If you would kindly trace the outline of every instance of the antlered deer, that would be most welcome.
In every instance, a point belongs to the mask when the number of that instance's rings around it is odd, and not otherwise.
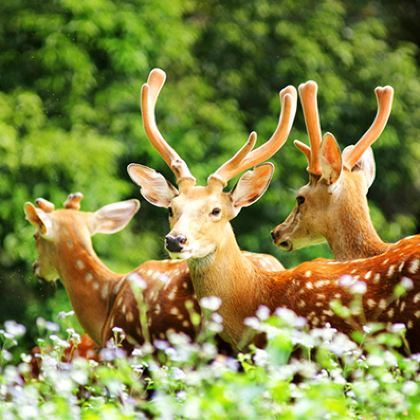
[[[187,260],[197,298],[214,295],[220,297],[222,302],[220,310],[224,323],[222,337],[236,348],[240,345],[244,330],[244,318],[253,315],[258,307],[263,304],[273,310],[278,307],[286,307],[307,318],[311,325],[320,326],[328,323],[346,333],[361,326],[352,324],[334,314],[329,304],[332,299],[341,299],[344,305],[350,302],[352,295],[341,279],[346,275],[365,281],[367,289],[363,296],[363,307],[366,321],[402,322],[407,325],[409,339],[414,350],[419,348],[419,324],[420,312],[417,304],[420,299],[420,241],[418,237],[407,238],[391,251],[376,257],[348,262],[317,261],[304,263],[293,269],[280,272],[268,272],[253,265],[242,255],[229,221],[238,215],[242,207],[249,206],[260,198],[267,188],[273,174],[273,164],[265,163],[243,174],[232,191],[228,192],[223,191],[231,178],[269,158],[284,144],[290,131],[296,108],[296,93],[293,87],[287,87],[280,94],[282,110],[278,126],[271,139],[252,152],[256,137],[254,132],[237,154],[209,177],[207,186],[195,186],[195,180],[184,161],[166,142],[156,126],[154,115],[155,103],[165,79],[164,71],[154,69],[142,90],[142,113],[145,129],[152,144],[159,152],[176,176],[178,190],[159,173],[142,165],[132,164],[127,168],[131,177],[141,188],[142,195],[155,205],[168,208],[171,231],[166,237],[166,248],[172,256]],[[411,287],[406,295],[393,300],[394,287],[402,281]]]
[[[139,209],[139,202],[134,199],[107,205],[94,212],[85,212],[79,211],[82,195],[77,193],[70,195],[64,205],[64,209],[54,210],[54,205],[43,198],[36,200],[36,206],[30,203],[25,204],[26,217],[35,227],[36,231],[35,235],[38,257],[34,265],[35,275],[48,281],[62,280],[79,321],[84,329],[97,344],[103,346],[112,335],[114,325],[123,329],[129,340],[124,343],[127,349],[131,349],[132,344],[143,342],[146,336],[151,340],[166,338],[167,331],[183,332],[194,338],[197,331],[192,325],[186,304],[189,300],[197,313],[199,309],[192,287],[188,268],[185,262],[167,260],[146,262],[127,274],[119,274],[112,271],[101,262],[92,246],[91,236],[97,233],[114,233],[124,228]],[[147,331],[144,331],[139,320],[138,302],[129,281],[140,281],[144,287],[142,299],[147,312]],[[260,265],[269,269],[282,270],[281,264],[273,257],[263,254],[243,253],[252,264]]]
[[[272,234],[274,241],[280,248],[289,251],[327,241],[337,260],[347,260],[374,256],[391,249],[393,245],[383,242],[377,233],[371,221],[366,194],[375,177],[375,161],[370,147],[379,137],[385,127],[391,111],[393,90],[390,86],[375,88],[378,105],[378,111],[373,123],[356,145],[346,147],[342,153],[333,135],[327,132],[322,139],[317,104],[317,85],[313,80],[299,86],[299,91],[311,147],[296,140],[295,145],[304,153],[308,160],[309,183],[298,190],[295,207],[285,221],[273,230]]]

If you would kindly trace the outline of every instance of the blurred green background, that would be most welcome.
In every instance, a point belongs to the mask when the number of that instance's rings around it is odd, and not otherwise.
[[[163,161],[149,144],[142,129],[139,108],[139,89],[153,67],[162,67],[169,77],[158,104],[157,115],[159,125],[165,136],[187,162],[201,182],[244,142],[250,130],[256,129],[262,142],[274,131],[279,112],[278,91],[284,86],[314,79],[319,83],[319,106],[323,131],[333,131],[342,147],[358,140],[371,123],[377,110],[373,88],[390,83],[396,90],[393,110],[387,128],[374,147],[377,164],[377,178],[369,193],[374,224],[384,239],[392,241],[419,230],[420,202],[420,51],[420,2],[411,0],[395,2],[386,1],[288,0],[275,1],[153,0],[144,1],[76,0],[6,0],[0,7],[0,321],[13,318],[31,327],[37,315],[49,318],[58,310],[71,309],[61,285],[44,285],[32,276],[31,264],[36,258],[31,226],[24,220],[23,203],[41,196],[61,207],[68,193],[78,191],[84,192],[83,210],[94,210],[113,201],[139,196],[138,190],[127,176],[126,167],[129,162],[148,164],[174,180]],[[294,191],[307,181],[304,156],[291,145],[293,138],[307,139],[300,106],[290,140],[274,159],[277,168],[271,187],[262,200],[242,212],[234,223],[240,245],[245,249],[274,253],[287,267],[311,258],[330,255],[326,246],[310,248],[293,254],[280,253],[271,243],[269,231],[286,217],[294,203]],[[141,211],[127,229],[113,236],[99,236],[94,239],[98,254],[115,270],[127,271],[147,259],[165,257],[162,238],[167,230],[166,211],[143,201]]]

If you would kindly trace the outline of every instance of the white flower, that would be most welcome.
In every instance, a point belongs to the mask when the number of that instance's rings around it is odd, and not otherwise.
[[[59,326],[55,323],[48,321],[41,317],[38,317],[36,320],[37,327],[41,329],[46,329],[52,332],[58,332],[59,330]]]
[[[407,381],[402,387],[402,392],[406,395],[416,395],[417,393],[418,386],[415,382],[411,381]]]
[[[266,366],[268,362],[268,355],[266,351],[262,349],[257,348],[255,349],[254,360],[256,365],[261,366]]]
[[[23,325],[19,324],[13,320],[9,320],[4,323],[5,330],[14,337],[18,337],[24,335],[26,332],[26,327]]]
[[[350,292],[353,294],[362,294],[366,293],[367,289],[366,283],[362,281],[356,281],[350,288]]]
[[[405,324],[401,323],[395,323],[397,324],[393,324],[390,326],[390,330],[392,333],[399,334],[403,333],[406,329],[406,328]]]
[[[296,322],[297,318],[297,315],[291,310],[286,308],[280,307],[275,310],[275,315],[279,317],[281,319],[289,326],[294,326]]]
[[[409,290],[413,289],[414,285],[412,279],[409,278],[404,276],[405,277],[402,277],[400,284],[405,290]]]
[[[340,277],[339,282],[340,285],[346,287],[350,287],[356,281],[352,276],[348,275],[344,275]]]
[[[222,302],[220,298],[215,296],[206,296],[208,297],[204,297],[200,300],[200,304],[202,307],[211,311],[217,311],[220,307]]]
[[[244,325],[245,325],[253,329],[257,330],[260,328],[260,324],[259,320],[255,317],[248,317],[244,319]]]
[[[263,321],[267,319],[270,315],[270,311],[269,308],[261,304],[257,310],[256,315],[259,319]]]
[[[130,283],[133,286],[142,290],[144,290],[147,288],[147,284],[145,281],[139,274],[135,273],[130,273],[127,277],[127,279]]]
[[[51,336],[50,334],[50,339],[58,346],[63,348],[67,348],[70,347],[70,344],[66,341],[57,336],[58,335],[53,334]]]
[[[172,376],[174,380],[178,380],[182,381],[184,380],[186,376],[183,370],[177,367],[174,367],[172,370]]]
[[[74,315],[76,313],[72,310],[67,312],[62,311],[61,310],[58,314],[58,319],[63,319]]]

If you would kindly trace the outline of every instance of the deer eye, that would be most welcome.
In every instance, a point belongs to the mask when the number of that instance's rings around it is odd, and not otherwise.
[[[297,196],[296,200],[298,205],[300,205],[304,203],[305,201],[305,197],[301,196]]]
[[[172,207],[168,207],[168,211],[169,217],[173,217],[173,211]]]
[[[220,215],[221,211],[222,210],[218,207],[217,207],[213,208],[213,209],[210,214],[213,216],[217,216]]]

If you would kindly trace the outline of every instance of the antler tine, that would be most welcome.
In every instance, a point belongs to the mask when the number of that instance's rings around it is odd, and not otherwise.
[[[298,140],[294,140],[294,144],[297,148],[303,152],[309,163],[311,159],[311,148],[305,144]]]
[[[180,157],[177,153],[166,141],[158,129],[155,118],[155,106],[161,89],[165,83],[166,75],[164,71],[156,68],[151,71],[148,78],[147,83],[142,86],[141,95],[141,104],[143,124],[149,140],[165,161],[169,167],[175,174],[178,184],[184,180],[188,180],[195,183],[195,179],[188,168],[187,164]]]
[[[268,159],[276,153],[283,145],[287,139],[291,129],[296,111],[297,99],[297,94],[296,89],[292,86],[288,86],[279,93],[281,104],[281,111],[277,127],[270,139],[253,151],[251,152],[256,140],[256,133],[252,132],[247,142],[233,158],[223,165],[212,175],[208,178],[215,178],[221,181],[225,185],[232,178],[238,174]]]
[[[316,82],[311,80],[299,86],[299,93],[304,115],[306,125],[310,142],[310,157],[308,171],[312,174],[317,175],[321,175],[321,170],[319,158],[319,152],[322,136],[317,103],[317,94],[318,86]],[[302,150],[298,145],[297,147]],[[307,156],[306,152],[303,153]]]
[[[250,134],[246,142],[236,154],[229,160],[220,167],[216,172],[209,176],[208,181],[212,179],[216,179],[226,186],[228,180],[235,176],[236,168],[240,163],[253,148],[255,145],[257,138],[257,133],[254,131],[250,133]]]
[[[69,195],[67,199],[64,203],[64,208],[66,209],[70,209],[79,210],[80,208],[80,203],[83,198],[83,194],[79,192],[74,193],[70,194]]]
[[[385,127],[389,118],[392,106],[394,89],[390,86],[383,87],[377,87],[375,90],[375,94],[377,99],[378,109],[374,121],[370,127],[351,150],[345,158],[345,164],[347,168],[351,170],[358,161],[367,148],[371,145],[378,139]]]
[[[47,200],[42,198],[37,198],[35,201],[36,206],[42,210],[47,213],[51,213],[55,208],[54,204]]]

